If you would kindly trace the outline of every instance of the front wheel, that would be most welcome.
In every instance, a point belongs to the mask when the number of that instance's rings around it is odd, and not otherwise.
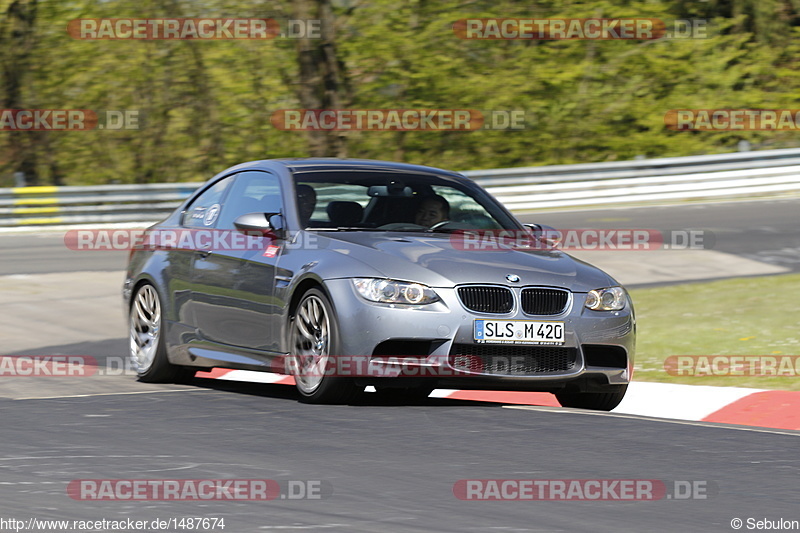
[[[294,314],[290,320],[290,354],[296,386],[301,396],[301,400],[308,403],[346,403],[352,400],[361,389],[356,386],[352,378],[332,375],[336,366],[334,358],[340,354],[338,323],[329,299],[321,290],[313,288],[304,294]]]
[[[171,364],[168,360],[162,329],[162,308],[159,296],[154,286],[150,284],[143,284],[137,290],[132,300],[129,317],[129,356],[132,368],[136,371],[139,381],[151,383],[184,381],[195,373],[181,367]]]
[[[560,393],[555,393],[556,397],[563,407],[576,408],[603,411],[611,411],[620,404],[627,390],[627,384],[620,386],[616,386],[608,392]]]

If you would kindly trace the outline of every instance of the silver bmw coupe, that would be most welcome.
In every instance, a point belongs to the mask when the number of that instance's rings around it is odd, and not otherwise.
[[[211,178],[166,219],[150,228],[130,256],[123,292],[129,326],[131,362],[142,382],[174,381],[214,367],[274,372],[293,375],[302,401],[320,403],[350,402],[369,385],[379,394],[404,398],[425,397],[435,388],[537,391],[553,392],[563,406],[611,411],[622,400],[632,374],[635,338],[635,315],[628,293],[608,274],[559,250],[555,230],[533,224],[524,225],[482,188],[459,173],[423,166],[377,161],[337,159],[260,160],[235,166]]]

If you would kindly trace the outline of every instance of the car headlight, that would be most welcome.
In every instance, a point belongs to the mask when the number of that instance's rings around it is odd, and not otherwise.
[[[360,295],[366,299],[374,302],[419,305],[428,304],[439,300],[438,296],[433,290],[426,286],[418,283],[408,282],[386,279],[364,278],[353,278],[353,284]]]
[[[588,292],[585,303],[585,307],[592,310],[603,311],[616,311],[621,310],[625,307],[627,300],[626,293],[623,288],[618,287],[612,287],[592,290]]]

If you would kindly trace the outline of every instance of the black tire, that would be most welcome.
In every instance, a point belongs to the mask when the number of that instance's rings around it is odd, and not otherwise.
[[[627,385],[617,386],[608,392],[604,392],[598,393],[594,392],[576,393],[555,393],[556,397],[563,407],[576,408],[603,411],[610,411],[617,407],[622,400],[627,390]]]
[[[338,404],[351,402],[364,387],[356,387],[353,378],[329,375],[327,370],[335,367],[334,357],[340,355],[340,343],[338,323],[332,304],[323,291],[313,287],[303,294],[289,323],[289,357],[294,358],[293,367],[297,369],[294,376],[297,389],[303,402],[321,404]]]
[[[153,285],[146,283],[138,287],[131,301],[131,306],[129,310],[129,358],[132,368],[136,370],[138,379],[143,382],[152,383],[162,383],[187,382],[195,375],[193,370],[171,364],[168,360],[163,331],[162,307],[158,293]]]

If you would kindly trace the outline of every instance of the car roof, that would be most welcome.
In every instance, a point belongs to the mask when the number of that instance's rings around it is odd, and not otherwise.
[[[396,162],[364,159],[336,158],[287,158],[269,160],[269,162],[281,164],[293,172],[311,172],[331,170],[341,170],[345,169],[379,171],[398,171],[418,173],[430,173],[452,177],[465,178],[462,174],[455,172],[427,166]]]

